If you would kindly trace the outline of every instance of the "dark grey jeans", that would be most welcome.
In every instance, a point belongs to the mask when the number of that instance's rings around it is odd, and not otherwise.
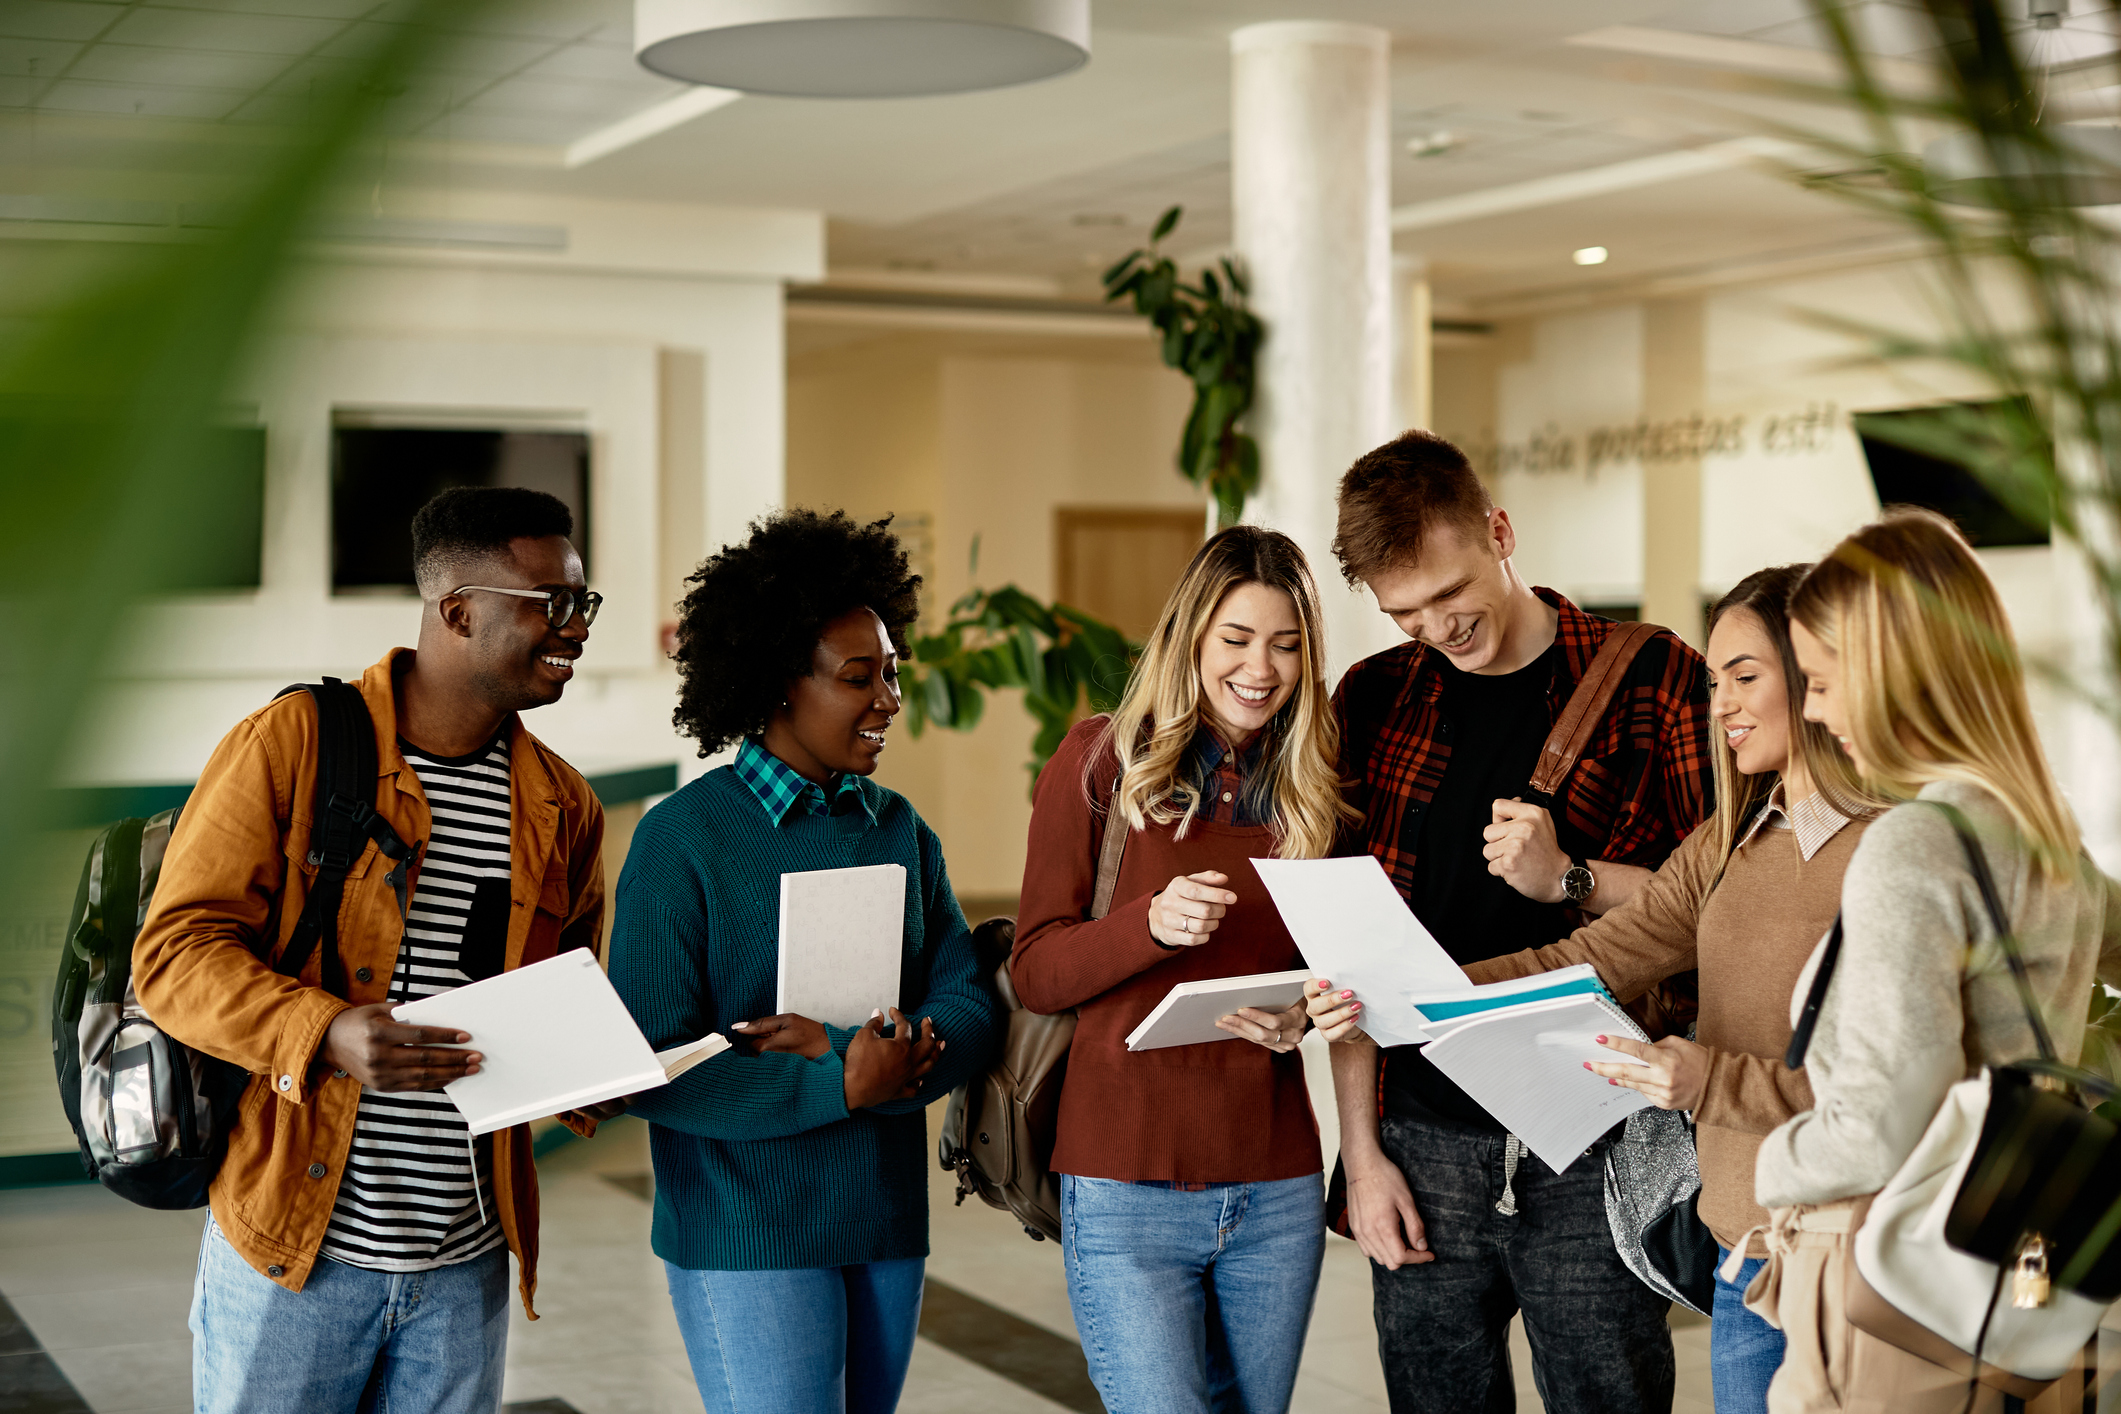
[[[1533,1358],[1535,1383],[1549,1414],[1670,1414],[1676,1374],[1666,1301],[1633,1275],[1614,1251],[1603,1202],[1603,1141],[1559,1176],[1529,1151],[1520,1158],[1511,1186],[1517,1211],[1512,1217],[1495,1210],[1504,1190],[1504,1138],[1386,1116],[1381,1123],[1382,1148],[1405,1172],[1437,1260],[1392,1271],[1373,1264],[1374,1315],[1392,1414],[1510,1414],[1517,1407],[1508,1347],[1509,1321],[1522,1309]]]

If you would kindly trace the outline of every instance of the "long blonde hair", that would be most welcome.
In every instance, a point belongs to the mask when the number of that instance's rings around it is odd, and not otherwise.
[[[1104,735],[1121,764],[1117,808],[1131,829],[1177,821],[1182,838],[1200,806],[1196,785],[1187,778],[1188,753],[1202,720],[1199,651],[1217,608],[1232,589],[1254,583],[1289,594],[1300,623],[1299,678],[1294,692],[1263,730],[1267,746],[1256,786],[1281,857],[1316,858],[1329,854],[1341,822],[1359,815],[1342,797],[1337,773],[1338,733],[1324,680],[1322,623],[1314,583],[1301,549],[1284,534],[1243,524],[1223,531],[1201,546],[1172,592]],[[1101,807],[1105,791],[1086,779],[1085,788]]]
[[[1791,760],[1809,785],[1844,815],[1855,819],[1890,804],[1863,785],[1848,758],[1824,726],[1804,719],[1804,681],[1788,632],[1790,596],[1812,566],[1801,563],[1764,568],[1744,578],[1716,603],[1708,620],[1709,633],[1731,612],[1746,611],[1758,622],[1773,648],[1784,682]],[[1776,785],[1776,773],[1748,775],[1738,770],[1734,753],[1724,732],[1712,723],[1712,760],[1715,796],[1712,841],[1717,864],[1705,877],[1705,891],[1720,877],[1740,839]]]
[[[1958,781],[1984,789],[2004,808],[2043,873],[2054,879],[2072,874],[2080,847],[2079,828],[2053,777],[2034,727],[2015,638],[1994,585],[1955,526],[1932,511],[1901,507],[1848,537],[1810,572],[1792,597],[1791,615],[1839,657],[1851,736],[1868,785],[1890,798],[1910,799],[1931,781]]]

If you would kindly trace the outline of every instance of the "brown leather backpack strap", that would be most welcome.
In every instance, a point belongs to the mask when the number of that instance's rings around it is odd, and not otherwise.
[[[1658,625],[1635,622],[1617,625],[1606,638],[1575,689],[1542,748],[1530,782],[1530,790],[1550,798],[1557,795],[1604,716],[1630,664],[1650,638],[1662,630]]]
[[[1119,809],[1120,778],[1116,776],[1108,802],[1094,893],[1089,918],[1095,920],[1104,917],[1110,910],[1130,829]]]

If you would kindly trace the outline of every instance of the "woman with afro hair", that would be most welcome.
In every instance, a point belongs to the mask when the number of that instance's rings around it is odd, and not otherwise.
[[[682,605],[676,655],[682,683],[674,720],[706,756],[734,744],[735,757],[662,801],[638,825],[617,890],[609,976],[652,1045],[660,1049],[718,1031],[736,1046],[634,1100],[633,1111],[649,1121],[656,1187],[652,1235],[706,1410],[824,1414],[895,1409],[913,1348],[928,1240],[925,1107],[983,1068],[1002,1032],[998,1003],[981,980],[966,924],[947,880],[938,838],[901,796],[870,781],[901,703],[897,674],[920,583],[886,521],[860,526],[844,514],[789,510],[754,522],[748,538],[703,562]],[[777,988],[779,879],[786,873],[894,863],[907,870],[899,1004],[856,1030],[773,1011]]]

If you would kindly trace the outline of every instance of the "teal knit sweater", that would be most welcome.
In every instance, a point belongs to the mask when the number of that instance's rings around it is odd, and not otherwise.
[[[827,1026],[832,1051],[814,1061],[795,1055],[727,1052],[636,1098],[631,1111],[649,1121],[656,1183],[651,1248],[669,1263],[692,1270],[772,1270],[838,1266],[927,1255],[929,1160],[923,1108],[984,1067],[1003,1034],[999,1003],[979,978],[968,930],[946,877],[938,838],[901,796],[863,779],[858,806],[827,817],[791,811],[778,826],[732,769],[722,766],[688,785],[648,812],[634,834],[616,894],[609,969],[611,980],[652,1046],[658,1050],[716,1031],[737,1040],[731,1024],[775,1013],[780,874],[896,862],[908,870],[901,1010],[915,1022],[927,1015],[948,1046],[917,1097],[851,1113],[844,1106],[842,1059],[853,1031]]]

